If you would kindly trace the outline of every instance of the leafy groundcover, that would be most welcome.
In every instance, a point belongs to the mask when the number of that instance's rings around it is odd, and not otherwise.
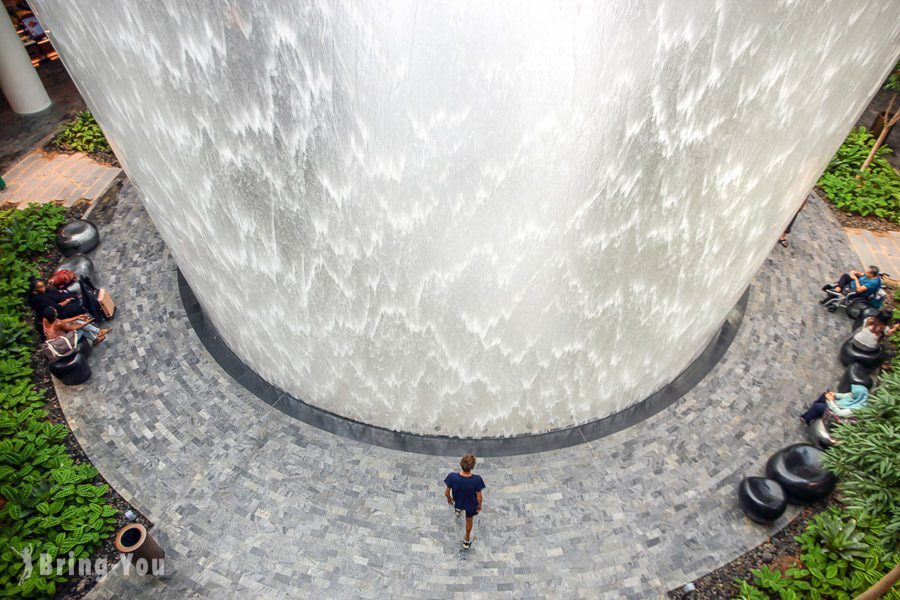
[[[900,177],[885,157],[893,150],[884,144],[878,151],[870,167],[864,173],[859,170],[874,145],[875,139],[866,128],[860,127],[851,132],[829,164],[817,185],[836,207],[848,212],[866,216],[873,216],[900,224]]]
[[[78,113],[74,119],[63,126],[62,130],[45,146],[45,150],[68,153],[77,152],[86,153],[99,162],[115,166],[119,164],[103,132],[90,111],[83,111]]]
[[[64,442],[69,432],[65,425],[49,422],[44,391],[35,386],[32,364],[35,348],[34,328],[24,300],[30,276],[38,276],[43,259],[51,245],[57,228],[64,222],[65,208],[53,205],[31,205],[27,209],[0,211],[0,596],[19,598],[52,597],[69,578],[67,565],[63,575],[42,575],[39,563],[42,553],[55,564],[58,559],[73,563],[90,557],[102,542],[110,537],[117,524],[117,511],[107,500],[108,486],[99,482],[98,471],[88,463],[75,460]],[[26,562],[22,556],[30,557],[33,568],[29,576],[23,579]]]

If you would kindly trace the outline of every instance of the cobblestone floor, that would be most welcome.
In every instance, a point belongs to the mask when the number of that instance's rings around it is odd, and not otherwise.
[[[369,446],[317,430],[276,411],[237,385],[210,359],[190,327],[178,295],[175,264],[127,183],[111,221],[100,229],[104,240],[94,259],[102,283],[109,286],[120,308],[112,336],[91,357],[95,377],[86,385],[59,389],[60,402],[83,447],[107,480],[157,524],[155,535],[168,550],[169,566],[177,572],[167,580],[142,579],[117,567],[93,591],[90,598],[373,598],[528,597],[649,598],[691,580],[760,543],[795,511],[768,529],[746,521],[737,506],[735,488],[742,475],[760,473],[769,453],[804,436],[796,417],[800,408],[840,374],[836,348],[849,331],[848,319],[819,309],[819,283],[856,261],[839,226],[821,202],[812,198],[795,226],[790,249],[775,248],[753,282],[747,316],[730,350],[706,378],[674,406],[624,431],[581,446],[532,455],[484,460],[476,469],[487,481],[484,514],[477,519],[475,544],[470,552],[459,549],[463,530],[443,500],[440,481],[458,459],[418,455]]]

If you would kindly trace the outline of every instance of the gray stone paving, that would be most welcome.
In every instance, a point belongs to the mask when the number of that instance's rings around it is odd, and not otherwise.
[[[649,598],[698,577],[756,545],[787,522],[789,514],[769,529],[748,522],[737,507],[735,488],[742,475],[760,473],[769,453],[804,436],[796,417],[802,406],[840,374],[836,348],[849,331],[848,319],[822,311],[816,303],[820,281],[856,261],[839,227],[819,200],[812,199],[795,226],[789,250],[776,247],[753,282],[748,311],[736,340],[718,366],[677,404],[636,426],[589,444],[534,455],[486,459],[475,469],[486,478],[485,511],[476,524],[477,539],[471,551],[460,550],[461,527],[443,500],[440,481],[458,459],[417,455],[368,446],[318,430],[278,412],[239,387],[211,360],[192,331],[178,297],[175,264],[127,183],[111,222],[101,227],[103,243],[93,258],[103,283],[109,286],[120,308],[112,336],[91,357],[95,375],[88,385],[59,389],[63,409],[85,450],[109,482],[153,520],[177,574],[165,581],[144,579],[116,568],[92,591],[91,598],[381,598],[386,597]]]

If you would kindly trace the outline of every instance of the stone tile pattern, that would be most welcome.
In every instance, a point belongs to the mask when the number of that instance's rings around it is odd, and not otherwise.
[[[575,447],[533,455],[482,460],[476,470],[486,478],[485,511],[477,520],[474,549],[461,551],[462,528],[442,498],[442,479],[459,458],[424,456],[369,446],[323,432],[280,413],[239,386],[212,361],[192,331],[178,296],[175,264],[138,201],[134,188],[125,184],[112,222],[100,228],[103,242],[93,258],[102,283],[111,289],[119,308],[113,335],[92,355],[93,379],[83,386],[58,388],[62,406],[83,447],[109,482],[156,523],[154,534],[166,548],[174,575],[167,580],[142,579],[117,567],[93,591],[90,598],[382,598],[387,595],[422,598],[649,598],[687,582],[759,544],[797,512],[794,508],[769,529],[749,522],[737,506],[736,487],[742,476],[761,473],[770,453],[805,436],[795,415],[841,373],[836,350],[851,328],[845,316],[825,312],[817,303],[820,283],[857,261],[840,227],[819,200],[813,197],[796,223],[788,250],[776,246],[754,280],[747,314],[733,346],[706,378],[672,407],[622,432]]]
[[[121,169],[100,164],[83,153],[64,154],[60,153],[47,153],[39,149],[28,154],[2,176],[7,185],[6,189],[0,192],[0,205],[4,208],[22,208],[33,202],[38,203],[59,202],[68,207],[82,200],[92,202],[101,196],[122,173]]]
[[[888,274],[895,280],[900,280],[900,231],[878,232],[852,228],[845,228],[845,232],[853,249],[859,258],[860,268],[872,264],[877,265],[880,269]]]

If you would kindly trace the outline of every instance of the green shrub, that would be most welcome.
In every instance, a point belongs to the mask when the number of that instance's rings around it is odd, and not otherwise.
[[[884,156],[893,151],[886,145],[879,149],[870,167],[863,174],[859,170],[872,148],[875,140],[867,128],[861,127],[851,132],[829,164],[817,184],[838,208],[865,216],[870,215],[900,223],[900,177]]]
[[[89,557],[98,544],[112,533],[116,520],[116,510],[105,502],[106,485],[95,485],[96,471],[91,465],[76,465],[63,444],[67,431],[64,426],[50,423],[43,408],[44,394],[33,386],[30,360],[34,350],[25,300],[29,277],[39,274],[38,262],[53,240],[56,229],[64,222],[64,209],[54,205],[31,205],[27,209],[0,211],[0,499],[0,597],[33,598],[54,596],[57,585],[68,578],[64,575],[41,576],[38,564],[40,554],[72,560]],[[22,552],[31,554],[34,568],[30,577],[19,583],[23,569]]]
[[[95,152],[110,153],[111,149],[101,129],[89,111],[79,112],[74,120],[66,125],[62,131],[54,139],[52,143],[57,146],[64,149],[89,153]]]
[[[838,443],[825,454],[825,465],[839,477],[839,487],[846,505],[886,522],[882,542],[886,548],[900,548],[900,370],[885,371],[880,374],[879,387],[864,409],[858,412],[858,419],[838,425],[831,434]]]
[[[892,568],[898,557],[895,553],[886,551],[880,543],[884,528],[882,522],[857,511],[849,511],[834,508],[817,516],[807,525],[803,534],[796,538],[801,547],[801,566],[787,569],[783,574],[766,566],[752,571],[755,586],[738,579],[738,598],[745,600],[761,600],[774,597],[784,600],[819,599],[844,599],[849,600],[870,587]],[[900,591],[894,590],[883,597],[890,600],[900,600]]]

